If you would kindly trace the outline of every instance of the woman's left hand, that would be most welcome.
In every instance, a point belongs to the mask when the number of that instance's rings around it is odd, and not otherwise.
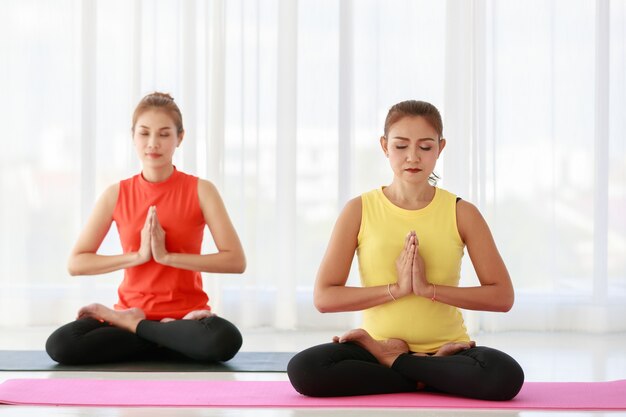
[[[415,249],[413,257],[412,268],[412,283],[413,293],[418,296],[421,296],[426,293],[430,285],[426,278],[425,271],[425,266],[424,261],[420,254],[419,249],[419,241],[416,235],[415,240]]]
[[[153,208],[154,212],[152,217],[151,238],[151,245],[152,255],[154,259],[157,263],[163,263],[168,253],[165,244],[165,236],[166,234],[159,221],[158,216],[156,211],[156,207]]]

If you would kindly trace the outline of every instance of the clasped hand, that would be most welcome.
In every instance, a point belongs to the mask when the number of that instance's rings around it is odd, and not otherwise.
[[[396,298],[403,297],[410,294],[414,294],[420,296],[426,293],[429,284],[425,275],[425,267],[423,259],[419,253],[419,241],[414,230],[406,235],[404,247],[396,261],[396,265],[398,277],[397,283],[395,284],[394,295]]]
[[[142,263],[148,262],[150,259],[154,259],[158,263],[162,263],[165,257],[168,253],[165,246],[165,232],[158,219],[156,208],[155,206],[150,206],[146,218],[144,225],[141,231],[141,241],[140,248],[138,252]]]

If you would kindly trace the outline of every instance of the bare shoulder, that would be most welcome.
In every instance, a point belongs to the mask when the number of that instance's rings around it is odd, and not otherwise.
[[[473,204],[462,199],[456,203],[457,217],[460,221],[466,220],[470,220],[474,219],[478,217],[482,218],[481,214],[477,207]]]
[[[200,205],[203,210],[207,209],[212,210],[218,209],[223,206],[223,202],[219,192],[216,186],[210,181],[198,178],[198,196]]]
[[[102,208],[112,213],[117,203],[119,195],[120,185],[118,182],[107,187],[102,194],[97,204]]]
[[[120,186],[120,182],[112,184],[111,185],[107,187],[103,193],[103,195],[108,197],[109,198],[113,198],[117,199],[117,198],[119,194]]]
[[[350,215],[354,216],[358,215],[359,219],[361,217],[362,207],[362,201],[361,196],[358,196],[348,201],[345,206],[343,210],[345,212]]]
[[[484,218],[477,207],[473,204],[464,200],[459,200],[456,205],[457,221],[457,225],[459,233],[464,242],[471,238],[477,234],[482,234],[489,231],[487,224]]]
[[[348,277],[351,265],[358,242],[358,236],[361,220],[361,196],[348,201],[341,212],[336,222],[333,230],[324,256],[319,268],[316,285],[344,285]]]
[[[198,181],[198,193],[201,198],[209,198],[214,197],[219,195],[217,188],[211,181],[199,178]]]
[[[357,231],[360,226],[361,221],[362,217],[362,200],[360,196],[348,201],[344,207],[337,221],[337,225],[339,225],[353,229],[356,227]]]

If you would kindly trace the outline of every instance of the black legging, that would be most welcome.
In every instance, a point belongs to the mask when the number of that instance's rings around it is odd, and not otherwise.
[[[178,320],[162,323],[157,321],[143,320],[138,324],[135,334],[128,331],[91,318],[80,319],[62,326],[50,335],[46,343],[46,351],[52,359],[62,364],[75,365],[145,359],[163,360],[184,357],[203,362],[227,361],[236,355],[242,344],[242,337],[238,329],[228,321],[215,315],[198,320]]]
[[[417,383],[421,382],[426,385],[426,389],[471,398],[487,400],[509,400],[516,396],[522,386],[524,379],[523,371],[517,362],[507,354],[488,347],[475,347],[446,357],[400,355],[390,368],[379,363],[374,356],[365,349],[353,343],[329,343],[310,348],[299,353],[291,359],[287,370],[290,381],[296,390],[304,395],[315,397],[328,397],[379,394],[417,391]]]

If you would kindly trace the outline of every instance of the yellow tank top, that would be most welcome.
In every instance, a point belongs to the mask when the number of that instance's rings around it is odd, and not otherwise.
[[[431,283],[448,286],[458,286],[460,277],[461,261],[464,251],[464,245],[458,232],[456,220],[456,196],[440,188],[435,188],[435,197],[425,208],[417,210],[406,210],[394,205],[384,194],[381,188],[362,194],[362,219],[358,237],[357,253],[361,282],[364,287],[384,285],[397,282],[396,260],[403,248],[406,234],[414,229],[419,240],[419,250],[425,264],[427,280]],[[461,312],[455,307],[425,298],[411,295],[363,311],[363,327],[377,340],[397,338],[407,341],[412,352],[435,353],[443,344],[454,341],[470,341]]]

